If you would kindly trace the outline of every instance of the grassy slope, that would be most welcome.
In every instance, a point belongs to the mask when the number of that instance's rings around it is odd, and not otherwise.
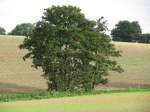
[[[53,99],[49,100],[50,99],[43,100],[23,101],[14,102],[4,103],[0,103],[0,111],[5,112],[150,112],[150,92],[131,92],[129,93],[113,93],[109,94],[93,95],[82,96],[74,97],[69,97]]]
[[[38,71],[33,68],[31,68],[31,60],[24,62],[22,59],[23,55],[28,51],[22,50],[21,51],[18,47],[22,42],[23,40],[23,36],[22,38],[18,37],[8,37],[0,36],[0,93],[10,93],[27,92],[31,92],[40,89],[45,90],[46,88],[46,84],[45,80],[41,77],[42,72],[39,69]],[[137,86],[146,87],[150,87],[150,68],[149,70],[150,62],[150,45],[143,44],[125,43],[117,43],[119,42],[115,43],[115,44],[118,49],[123,50],[123,55],[124,56],[119,59],[119,63],[125,68],[125,72],[122,74],[112,73],[110,77],[110,83],[106,86],[113,87],[139,87]]]

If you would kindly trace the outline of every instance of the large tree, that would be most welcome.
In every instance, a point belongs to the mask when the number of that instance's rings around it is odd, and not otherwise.
[[[84,15],[79,8],[71,6],[53,6],[50,8],[46,9],[43,16],[41,21],[37,22],[35,28],[33,32],[29,37],[25,38],[24,43],[19,47],[24,49],[28,49],[29,53],[24,56],[24,59],[28,58],[32,58],[33,62],[33,67],[38,68],[38,67],[42,68],[44,74],[42,75],[47,79],[48,85],[48,90],[65,91],[70,90],[68,91],[77,90],[85,90],[85,91],[93,89],[95,85],[100,83],[104,84],[107,82],[107,78],[104,76],[107,76],[109,71],[115,71],[122,72],[121,66],[117,65],[116,61],[109,59],[112,57],[116,57],[120,56],[120,52],[115,49],[114,45],[110,42],[110,38],[104,33],[102,29],[106,30],[105,23],[100,25],[100,21],[102,21],[102,17],[98,22],[87,20]]]
[[[21,23],[23,24],[16,25],[16,27],[8,34],[12,35],[16,35],[27,36],[31,34],[34,28],[34,25],[30,23]]]
[[[140,26],[138,22],[136,21],[131,22],[124,20],[126,21],[120,21],[117,25],[116,23],[116,27],[111,31],[111,35],[112,35],[114,41],[119,41],[132,42],[139,41],[139,39],[141,36],[142,31]]]
[[[5,31],[6,32],[4,28],[2,27],[0,27],[0,35],[5,35]]]

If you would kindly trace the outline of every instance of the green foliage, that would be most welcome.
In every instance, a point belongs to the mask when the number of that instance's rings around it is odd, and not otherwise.
[[[13,35],[18,35],[19,37],[19,35],[23,36],[27,36],[31,35],[32,32],[34,28],[34,25],[30,23],[23,23],[18,25],[8,34]]]
[[[0,35],[5,35],[5,31],[6,32],[4,28],[0,27]]]
[[[120,21],[117,25],[116,23],[116,28],[115,28],[111,31],[111,35],[112,35],[114,41],[118,41],[131,42],[139,41],[139,39],[141,35],[142,32],[139,24],[137,21],[132,22],[126,21]]]
[[[113,44],[110,43],[110,38],[104,33],[105,28],[105,23],[101,23],[100,21],[103,21],[102,18],[98,21],[91,21],[85,18],[84,14],[82,14],[80,9],[72,6],[53,6],[50,8],[46,9],[41,21],[37,22],[34,30],[31,36],[25,38],[24,43],[19,47],[23,49],[28,49],[29,53],[24,56],[24,59],[28,58],[32,58],[33,62],[33,67],[37,68],[41,67],[44,73],[43,76],[47,79],[48,83],[48,90],[65,91],[83,90],[84,91],[92,90],[96,84],[102,83],[103,84],[107,83],[107,78],[104,76],[107,76],[109,71],[116,71],[121,72],[122,70],[120,66],[114,61],[109,58],[116,57],[120,56],[120,52],[115,49]]]
[[[106,25],[107,25],[107,21],[103,19],[105,18],[103,17],[99,18],[96,22],[96,31],[100,32],[105,33],[106,30],[107,32],[108,28]]]
[[[141,38],[140,38],[139,42],[144,43],[150,43],[150,34],[142,34]]]

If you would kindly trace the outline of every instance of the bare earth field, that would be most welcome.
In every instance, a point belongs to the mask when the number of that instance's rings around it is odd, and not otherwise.
[[[0,111],[3,112],[150,112],[150,92],[129,92],[125,93],[112,93],[108,94],[92,95],[84,96],[68,97],[53,99],[36,100],[28,101],[21,101],[5,103],[0,103]]]
[[[22,58],[23,56],[27,51],[25,50],[21,50],[17,47],[23,42],[24,37],[2,36],[0,36],[0,94],[5,93],[20,93],[38,91],[44,90],[47,88],[46,83],[42,76],[41,78],[42,72],[41,70],[36,70],[33,68],[31,68],[31,60],[28,60],[24,62]],[[118,42],[114,42],[115,45],[118,49],[123,51],[122,56],[122,57],[118,59],[119,63],[124,67],[125,72],[121,74],[115,73],[111,73],[110,77],[109,75],[109,80],[110,80],[108,84],[104,86],[101,85],[97,86],[97,89],[106,88],[132,88],[130,87],[137,88],[150,88],[150,45],[146,44],[128,43]]]

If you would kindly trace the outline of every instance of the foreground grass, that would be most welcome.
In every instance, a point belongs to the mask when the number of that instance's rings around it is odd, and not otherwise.
[[[150,91],[139,91],[137,92],[128,92],[112,93],[108,94],[92,95],[80,96],[70,97],[58,98],[41,100],[23,101],[12,102],[4,103],[0,103],[0,111],[3,112],[150,112]]]
[[[40,92],[32,93],[16,94],[4,94],[6,95],[2,94],[0,96],[0,102],[5,102],[25,100],[43,99],[54,98],[65,97],[80,96],[86,95],[90,95],[105,94],[103,93],[107,94],[110,93],[108,94],[113,93],[120,93],[124,92],[122,93],[129,92],[127,93],[132,92],[146,92],[146,91],[150,92],[150,89],[136,89],[130,88],[132,89],[115,89],[109,90],[111,89],[105,90],[94,91],[88,92]]]

